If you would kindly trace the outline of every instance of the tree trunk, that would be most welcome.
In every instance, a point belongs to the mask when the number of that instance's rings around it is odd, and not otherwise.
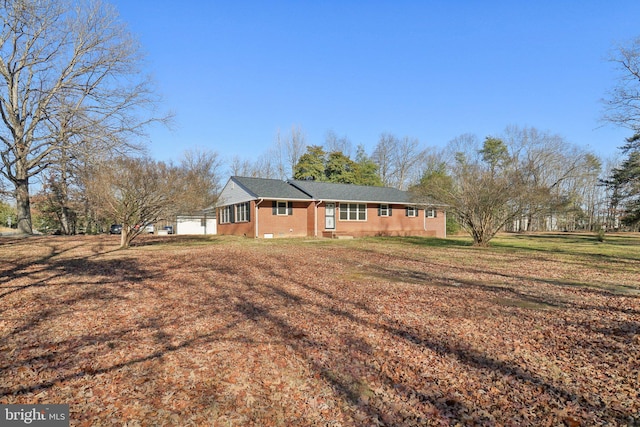
[[[474,237],[474,241],[473,245],[479,247],[487,247],[489,246],[489,242],[491,239],[490,237],[483,233],[481,234],[472,236]]]
[[[132,227],[131,227],[127,225],[123,224],[122,228],[121,237],[121,241],[120,248],[122,249],[126,249],[130,247],[130,244],[137,234]]]
[[[60,209],[59,217],[62,234],[67,235],[75,234],[75,213],[69,206],[69,181],[67,151],[63,148],[61,151],[60,170],[60,182],[55,185],[55,192]]]
[[[69,211],[67,207],[63,206],[62,205],[60,212],[59,218],[61,229],[61,233],[65,235],[69,235],[71,234],[69,217]]]
[[[26,176],[25,178],[16,180],[15,185],[16,190],[17,214],[17,224],[18,230],[26,234],[33,234],[30,206],[29,185],[28,179]]]
[[[123,224],[121,232],[121,239],[120,248],[128,248],[129,244],[128,238],[127,237],[128,233],[125,231],[126,229],[125,225]]]

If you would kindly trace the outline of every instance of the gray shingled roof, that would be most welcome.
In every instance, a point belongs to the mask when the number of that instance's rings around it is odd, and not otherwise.
[[[411,204],[412,200],[408,192],[400,190],[394,188],[331,183],[313,181],[291,180],[289,183],[305,192],[317,200],[336,201],[347,201],[362,202],[385,203]]]
[[[387,187],[364,186],[351,184],[343,184],[301,180],[295,180],[285,181],[274,179],[257,178],[234,176],[230,178],[254,197],[275,200],[318,200],[343,202],[393,203],[411,205],[416,204],[409,192]],[[445,206],[434,201],[428,204],[435,206]]]
[[[292,200],[311,200],[310,196],[297,188],[282,180],[233,176],[232,179],[257,198]]]

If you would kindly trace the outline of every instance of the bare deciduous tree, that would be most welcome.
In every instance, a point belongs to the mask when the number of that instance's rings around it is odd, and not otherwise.
[[[578,147],[569,143],[558,135],[540,131],[535,128],[510,126],[505,131],[504,138],[513,159],[518,164],[528,183],[532,188],[545,191],[533,191],[528,199],[528,206],[522,211],[523,217],[519,219],[520,228],[515,231],[537,231],[558,228],[558,221],[566,222],[569,215],[574,216],[578,190],[577,186],[579,178],[584,172],[586,167],[587,153]],[[574,210],[573,215],[568,211]]]
[[[231,160],[229,165],[229,169],[232,176],[252,176],[253,165],[250,161],[246,159],[242,159],[240,156],[236,155]]]
[[[619,73],[618,79],[615,86],[610,92],[607,99],[605,100],[606,106],[605,119],[611,122],[630,129],[635,133],[640,133],[640,36],[626,45],[620,45],[612,55],[610,60],[614,63]]]
[[[269,179],[282,179],[283,169],[282,164],[276,161],[276,158],[271,150],[270,151],[258,157],[255,162],[249,164],[248,172],[245,172],[243,176],[257,177]]]
[[[111,218],[122,225],[121,247],[127,248],[133,239],[142,232],[147,224],[170,218],[176,214],[179,205],[178,200],[184,193],[185,188],[180,188],[184,182],[177,168],[161,162],[156,162],[147,158],[134,158],[120,157],[94,167],[86,185],[88,197],[95,209],[101,212],[103,216]]]
[[[377,144],[371,157],[378,167],[378,172],[382,181],[385,186],[406,190],[411,184],[415,184],[419,179],[420,172],[419,168],[425,158],[426,151],[420,147],[419,141],[415,138],[405,137],[401,139],[391,134],[381,134],[378,144]]]
[[[418,167],[425,158],[425,150],[421,149],[419,141],[414,138],[404,137],[398,142],[396,149],[396,153],[393,165],[395,173],[396,182],[394,186],[402,190],[406,190],[410,185],[415,183],[419,180],[418,171]]]
[[[514,164],[503,157],[501,162],[495,162],[495,154],[507,150],[503,140],[488,138],[481,147],[475,139],[465,135],[449,144],[449,155],[452,160],[444,163],[448,165],[448,171],[444,172],[434,173],[419,186],[413,188],[416,200],[430,203],[434,200],[447,204],[449,208],[457,217],[461,226],[470,233],[476,245],[485,246],[504,225],[523,210],[523,187],[522,178]]]
[[[513,128],[508,130],[505,138],[487,137],[483,144],[479,144],[476,137],[465,135],[449,143],[448,158],[439,164],[447,166],[445,170],[438,169],[423,180],[421,185],[414,187],[417,201],[438,201],[447,204],[449,208],[458,218],[461,226],[469,232],[478,246],[485,246],[507,224],[524,217],[533,217],[540,212],[548,212],[570,193],[571,187],[565,184],[581,174],[581,167],[584,163],[584,153],[578,151],[558,137],[530,129],[520,130]]]
[[[371,158],[378,167],[378,173],[382,181],[383,185],[388,187],[392,186],[393,174],[393,159],[395,154],[394,149],[395,151],[396,138],[390,134],[382,133],[371,157]]]
[[[306,149],[306,139],[301,127],[292,126],[290,134],[283,136],[279,129],[276,135],[276,139],[273,145],[263,154],[259,156],[254,160],[242,159],[236,156],[231,159],[230,166],[230,171],[232,175],[285,180],[293,176],[295,166],[300,158],[304,153]]]
[[[198,150],[188,150],[184,154],[178,168],[179,178],[185,182],[177,184],[182,188],[182,195],[176,199],[177,209],[185,213],[197,211],[207,208],[213,205],[216,201],[221,188],[221,171],[222,163],[217,152]]]
[[[141,79],[137,66],[140,62],[138,45],[119,21],[113,8],[97,0],[77,1],[64,0],[56,1],[16,0],[5,3],[0,10],[0,76],[0,154],[3,166],[1,171],[5,178],[14,185],[17,204],[19,229],[27,234],[32,232],[29,185],[31,179],[60,158],[67,160],[75,150],[89,152],[96,146],[117,150],[126,147],[125,139],[133,134],[139,134],[150,119],[145,118],[145,109],[154,105],[154,100],[147,79]]]
[[[345,136],[339,137],[334,130],[328,130],[325,135],[325,141],[324,148],[327,153],[335,152],[339,152],[343,153],[347,157],[351,157],[353,153],[353,145],[351,141]]]
[[[163,220],[170,220],[180,213],[190,213],[200,211],[213,205],[217,199],[220,188],[220,170],[221,164],[218,153],[198,150],[186,151],[179,165],[157,161],[147,158],[120,157],[90,167],[84,179],[85,192],[93,210],[101,217],[110,219],[122,225],[121,247],[126,247],[147,225]]]
[[[286,179],[292,177],[294,168],[300,157],[306,151],[306,137],[300,126],[292,126],[289,135],[282,137],[279,130],[277,134],[275,145],[273,149],[273,154],[267,154],[277,159],[277,164],[276,168],[279,179]]]

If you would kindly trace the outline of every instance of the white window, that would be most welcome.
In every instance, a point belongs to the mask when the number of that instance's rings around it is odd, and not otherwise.
[[[220,211],[220,223],[230,223],[231,221],[231,212],[232,206],[224,206]]]
[[[409,217],[416,217],[417,215],[417,208],[412,206],[410,206],[406,208],[406,216]]]
[[[425,216],[428,218],[436,218],[435,209],[431,208],[432,209],[426,209],[425,212]]]
[[[387,217],[390,216],[390,209],[388,204],[381,204],[379,208],[379,216]]]
[[[235,205],[236,210],[235,221],[238,222],[245,222],[249,221],[249,202],[244,202],[246,203],[242,203]]]
[[[277,205],[276,212],[277,215],[284,215],[282,216],[288,215],[288,203],[285,201],[277,201]]]
[[[366,212],[366,204],[360,204],[342,203],[339,205],[340,213],[340,220],[347,221],[367,221]]]

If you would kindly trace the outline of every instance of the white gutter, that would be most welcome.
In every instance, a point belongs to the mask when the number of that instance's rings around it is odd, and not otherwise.
[[[258,225],[259,213],[258,208],[259,210],[259,206],[264,200],[265,199],[261,199],[255,203],[255,238],[258,238],[259,236],[259,230]]]
[[[427,210],[426,205],[423,210],[424,210],[423,217],[423,230],[426,231],[427,231],[426,222],[426,208]]]
[[[320,200],[314,203],[314,237],[317,238],[318,236],[318,230],[317,215],[318,207],[322,202],[323,204],[323,200]]]
[[[445,226],[444,229],[444,237],[446,240],[447,236],[447,231],[446,227],[447,223],[447,211],[443,209],[444,221]]]

